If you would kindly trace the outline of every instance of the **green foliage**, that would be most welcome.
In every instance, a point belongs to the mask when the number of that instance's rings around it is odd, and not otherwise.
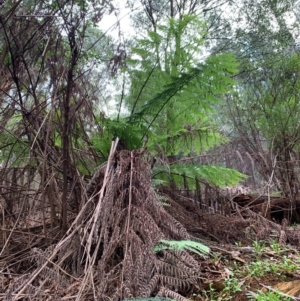
[[[225,288],[224,286],[223,292],[227,292],[228,295],[233,294],[234,294],[241,291],[241,284],[237,278],[233,277],[227,277],[224,282]]]
[[[267,273],[276,273],[278,272],[278,268],[274,263],[270,264],[265,261],[259,260],[257,261],[251,262],[247,267],[248,276],[253,277],[253,276],[257,277],[261,277],[265,275]]]
[[[168,24],[158,26],[155,32],[148,32],[148,37],[137,41],[136,45],[132,50],[133,54],[132,59],[128,60],[128,71],[131,82],[130,92],[126,100],[131,112],[129,122],[137,124],[143,124],[154,134],[149,144],[154,146],[158,144],[167,155],[182,152],[186,155],[192,152],[198,153],[221,143],[225,140],[212,125],[209,115],[213,110],[213,105],[219,101],[219,95],[227,93],[235,83],[231,78],[237,71],[237,64],[233,55],[229,53],[209,56],[205,59],[200,57],[203,47],[203,38],[206,27],[204,22],[200,21],[196,15],[187,15],[180,19],[171,18]]]
[[[285,256],[281,257],[276,256],[276,258],[258,259],[250,261],[246,266],[235,263],[233,272],[231,272],[231,276],[224,279],[224,289],[221,291],[216,291],[212,284],[209,289],[202,292],[206,300],[216,301],[231,300],[234,294],[242,290],[241,286],[244,282],[245,277],[247,278],[256,277],[261,278],[266,276],[266,274],[273,275],[277,275],[279,280],[284,273],[296,273],[300,264]],[[247,293],[249,300],[273,301],[275,300],[282,301],[293,300],[282,293],[271,290],[267,292],[259,291],[257,293],[251,292]],[[261,255],[263,254],[266,244],[262,241],[254,243],[255,252]],[[236,275],[240,276],[237,279]],[[241,281],[238,279],[244,279]]]
[[[142,141],[141,139],[144,128],[141,126],[136,126],[130,123],[126,122],[122,120],[115,120],[107,118],[103,118],[101,121],[102,132],[99,133],[92,138],[93,147],[103,155],[105,160],[108,157],[111,145],[111,141],[118,137],[119,138],[123,148],[128,150],[135,149],[142,147]]]
[[[13,119],[15,120],[11,122],[15,122],[17,123],[13,126],[8,125],[5,131],[2,132],[0,136],[0,163],[7,162],[9,166],[13,167],[13,166],[17,167],[26,161],[29,157],[30,152],[27,140],[25,137],[20,138],[16,137],[13,133],[14,129],[18,124],[18,119]]]
[[[202,152],[210,149],[212,145],[216,146],[228,140],[226,138],[216,131],[214,132],[212,128],[206,127],[205,126],[201,127],[201,123],[199,120],[199,124],[184,125],[184,127],[176,129],[169,133],[163,133],[159,135],[153,135],[148,145],[153,150],[157,144],[164,150],[165,155],[180,154],[186,156],[192,154],[198,154]]]
[[[158,245],[154,248],[154,252],[158,252],[164,250],[187,250],[202,256],[204,257],[208,255],[210,251],[210,249],[206,246],[200,243],[193,241],[187,240],[177,241],[161,239]]]
[[[255,249],[256,261],[252,262],[246,266],[247,271],[247,275],[252,276],[259,277],[263,277],[267,273],[273,273],[279,275],[283,273],[295,273],[299,268],[299,263],[297,263],[291,259],[285,256],[279,259],[268,260],[264,260],[260,259],[261,256],[265,250],[265,246],[264,242],[260,241],[253,244]],[[276,246],[276,250],[278,250],[278,246]]]
[[[161,117],[165,118],[166,130],[176,128],[176,125],[188,124],[192,124],[202,117],[204,118],[207,111],[212,109],[211,104],[219,101],[216,95],[227,93],[235,82],[229,77],[237,72],[237,67],[234,58],[231,54],[223,54],[216,56],[211,56],[203,63],[199,63],[196,67],[190,68],[188,73],[181,73],[177,76],[170,77],[169,82],[161,82],[158,87],[162,87],[161,91],[157,93],[142,105],[138,111],[134,110],[131,119],[136,121],[146,119],[151,127],[157,118],[158,125],[162,125],[163,121]],[[189,122],[187,123],[187,117]]]
[[[293,300],[287,296],[284,296],[282,293],[273,291],[263,292],[265,291],[260,291],[257,293],[249,293],[247,294],[250,300],[257,301],[288,301]]]
[[[211,284],[208,290],[205,290],[201,293],[205,296],[205,300],[216,301],[229,301],[232,299],[232,295],[236,293],[241,291],[241,284],[240,284],[238,279],[234,277],[227,277],[224,281],[224,288],[221,292],[217,292],[213,287]]]
[[[261,94],[257,104],[263,109],[263,113],[258,113],[258,107],[255,108],[255,112],[259,114],[257,116],[259,129],[265,137],[270,140],[276,137],[276,140],[284,139],[287,135],[287,137],[295,135],[297,130],[297,123],[299,119],[299,112],[300,106],[297,100],[297,96],[300,90],[300,83],[299,79],[300,71],[299,57],[293,54],[290,58],[272,67],[272,69],[268,70],[269,76],[265,80],[265,82],[260,85]]]
[[[243,285],[245,278],[257,277],[259,278],[266,277],[266,274],[273,275],[277,275],[279,280],[285,272],[295,273],[298,268],[298,263],[284,256],[280,259],[277,255],[276,258],[260,259],[253,260],[246,265],[246,266],[234,263],[234,270],[230,274],[230,276],[223,280],[224,287],[222,291],[216,291],[211,283],[209,289],[202,292],[206,300],[216,301],[231,300],[235,293],[242,291],[241,285]],[[273,301],[274,300],[282,301],[293,300],[280,292],[273,290],[267,292],[259,291],[257,293],[251,292],[247,293],[249,300]],[[255,245],[256,247],[262,255],[265,244],[261,241]],[[221,259],[217,259],[218,262]],[[243,279],[240,282],[239,279]]]
[[[265,242],[260,240],[258,241],[259,240],[255,240],[254,242],[253,240],[253,245],[255,252],[256,256],[259,257],[261,256],[265,248]]]
[[[211,283],[208,290],[203,290],[202,293],[204,296],[206,300],[215,301],[221,301],[221,297],[219,296],[217,295],[219,295],[213,287]]]
[[[236,184],[246,177],[237,171],[220,166],[191,164],[172,164],[168,169],[164,166],[155,167],[153,170],[153,174],[154,178],[163,180],[167,184],[174,183],[178,187],[182,187],[186,185],[191,189],[196,189],[196,180],[204,180],[213,185],[221,187],[232,186]]]
[[[296,273],[297,270],[299,270],[299,265],[298,267],[299,262],[297,263],[295,263],[295,261],[285,256],[283,256],[283,260],[279,262],[278,266],[281,272],[282,271],[283,271],[291,273]]]
[[[300,92],[300,72],[299,53],[290,53],[273,53],[272,58],[268,57],[261,59],[259,63],[250,61],[253,70],[248,73],[246,77],[241,79],[235,93],[232,93],[228,100],[227,112],[228,116],[227,123],[233,131],[234,135],[237,134],[242,142],[243,149],[254,154],[258,154],[266,153],[258,159],[256,170],[260,172],[259,178],[265,180],[272,175],[273,179],[277,179],[274,189],[281,191],[283,195],[293,198],[298,184],[300,180],[298,170],[298,164],[293,164],[299,160],[300,152],[300,126],[299,122],[300,102],[297,100]]]
[[[271,239],[270,244],[271,249],[275,252],[278,253],[283,252],[281,251],[285,251],[281,248],[283,247],[276,241],[277,240]]]
[[[257,133],[267,139],[269,148],[279,149],[288,147],[299,150],[298,142],[299,138],[298,124],[300,105],[297,99],[300,89],[300,66],[298,54],[293,54],[288,57],[286,55],[274,54],[273,59],[267,59],[247,77],[244,83],[240,82],[240,87],[231,100],[230,105],[236,108],[230,117],[243,133]],[[277,62],[273,61],[276,56]]]
[[[107,118],[100,119],[101,132],[93,137],[93,146],[106,158],[109,152],[111,140],[117,137],[126,144],[124,148],[129,149],[141,147],[144,136],[148,138],[147,148],[151,151],[163,151],[164,155],[169,156],[177,155],[186,156],[193,154],[198,154],[226,141],[225,137],[214,127],[209,114],[214,110],[213,105],[219,101],[219,96],[230,91],[235,82],[231,78],[237,71],[237,64],[233,55],[229,53],[217,55],[211,55],[204,59],[197,58],[203,43],[202,35],[205,30],[205,24],[199,21],[198,17],[189,15],[180,20],[170,19],[168,24],[159,26],[155,32],[149,32],[147,38],[139,40],[132,49],[133,55],[127,62],[129,78],[131,83],[129,93],[126,98],[126,103],[131,113],[123,120],[114,120]],[[153,173],[155,181],[167,184],[173,183],[180,187],[185,183],[189,185],[190,189],[195,188],[196,180],[200,179],[221,187],[237,184],[244,176],[237,172],[223,167],[212,166],[185,165],[172,165],[169,170],[160,165]]]
[[[98,27],[92,26],[90,20],[86,29],[85,38],[85,45],[84,43],[85,50],[83,53],[83,57],[85,61],[85,63],[89,63],[93,62],[100,63],[104,60],[109,60],[113,55],[113,51],[110,44],[112,43],[111,38],[103,33]]]

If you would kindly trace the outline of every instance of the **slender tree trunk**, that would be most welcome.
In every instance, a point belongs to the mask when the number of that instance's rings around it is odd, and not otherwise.
[[[69,156],[70,148],[70,113],[70,99],[72,94],[73,86],[73,78],[74,70],[78,56],[75,33],[75,27],[71,27],[69,34],[69,40],[71,51],[72,51],[70,64],[68,72],[67,81],[66,93],[63,102],[63,109],[64,111],[62,140],[63,156],[63,183],[62,206],[62,211],[61,216],[62,220],[61,225],[62,234],[66,233],[67,229],[67,203],[68,189],[69,169],[69,162],[70,154]]]

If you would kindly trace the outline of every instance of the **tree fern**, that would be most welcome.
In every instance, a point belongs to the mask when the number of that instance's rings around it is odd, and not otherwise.
[[[219,101],[219,96],[229,91],[235,82],[231,78],[237,71],[237,64],[232,54],[209,55],[205,60],[195,55],[201,53],[202,37],[205,31],[205,24],[195,16],[186,16],[181,20],[170,19],[168,24],[158,26],[156,32],[149,32],[147,38],[138,41],[132,49],[133,56],[127,63],[129,79],[131,83],[128,93],[125,98],[130,114],[125,119],[116,121],[109,119],[105,119],[102,124],[103,132],[93,139],[95,148],[102,151],[107,157],[111,139],[117,136],[126,143],[126,149],[140,148],[144,137],[148,137],[148,150],[153,152],[158,149],[163,152],[166,156],[198,154],[226,141],[213,124],[210,117],[215,103]],[[154,179],[163,181],[167,184],[174,183],[181,188],[185,180],[191,189],[195,188],[195,180],[200,179],[221,187],[236,184],[243,178],[242,174],[223,167],[190,165],[171,165],[170,170],[165,170],[161,166],[158,172],[154,170]]]
[[[132,114],[131,119],[138,121],[146,119],[150,128],[159,116],[161,117],[162,110],[171,106],[175,119],[182,119],[182,117],[190,116],[194,117],[195,113],[198,117],[203,117],[207,111],[212,109],[212,103],[218,101],[217,95],[228,92],[230,87],[235,83],[229,76],[234,74],[237,71],[232,54],[222,54],[222,55],[210,57],[205,63],[198,64],[198,66],[190,69],[189,73],[181,73],[176,77],[171,77],[169,83],[165,83],[162,90],[143,104],[140,109]]]
[[[144,126],[155,135],[149,145],[159,144],[167,154],[176,154],[183,151],[185,155],[192,151],[198,152],[225,141],[221,135],[213,129],[209,115],[213,110],[213,104],[219,101],[219,96],[229,91],[234,83],[231,78],[237,71],[237,64],[232,54],[211,55],[205,59],[200,57],[206,26],[197,16],[188,15],[179,20],[171,18],[168,24],[158,26],[156,32],[149,32],[148,37],[137,41],[136,46],[132,48],[133,57],[128,61],[128,72],[131,83],[126,99],[126,103],[132,113],[128,118],[128,123]]]

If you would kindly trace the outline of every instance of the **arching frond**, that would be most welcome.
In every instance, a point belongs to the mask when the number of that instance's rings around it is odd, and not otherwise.
[[[191,189],[195,189],[195,180],[204,180],[213,185],[221,187],[232,186],[238,184],[241,180],[247,177],[238,171],[221,166],[206,165],[190,164],[171,164],[168,170],[163,166],[155,167],[153,170],[153,177],[163,180],[168,184],[172,181],[175,185],[179,187],[183,187],[185,180],[190,188]]]

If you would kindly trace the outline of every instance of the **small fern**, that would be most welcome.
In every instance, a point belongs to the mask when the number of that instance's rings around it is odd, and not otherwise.
[[[210,250],[210,248],[200,243],[194,241],[188,240],[184,240],[178,241],[161,239],[158,245],[154,248],[154,252],[158,252],[164,250],[187,250],[197,254],[203,257],[205,257],[209,254]]]

